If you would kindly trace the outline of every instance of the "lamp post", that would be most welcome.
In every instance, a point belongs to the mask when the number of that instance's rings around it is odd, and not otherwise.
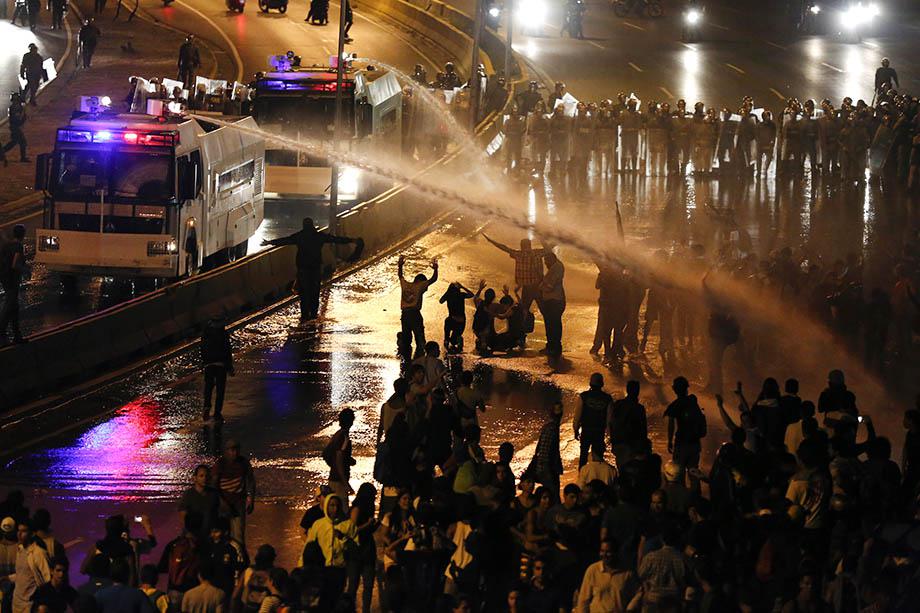
[[[342,135],[342,94],[345,66],[344,55],[346,14],[349,0],[340,0],[340,8],[336,66],[335,114],[334,115],[333,151],[336,155],[339,150],[339,145]],[[331,165],[330,202],[329,207],[329,232],[335,233],[337,226],[337,216],[339,189],[339,162],[334,158]]]
[[[484,11],[483,0],[476,0],[476,12],[474,22],[472,56],[470,72],[470,131],[474,133],[478,120],[481,90],[481,82],[478,71],[480,50],[481,35],[483,24],[483,15]]]
[[[514,0],[506,0],[506,6],[507,18],[506,45],[504,59],[504,71],[507,84],[510,88],[512,77],[511,71],[512,53],[512,46],[514,19]]]

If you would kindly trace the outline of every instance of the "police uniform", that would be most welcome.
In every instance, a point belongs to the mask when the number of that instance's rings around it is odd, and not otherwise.
[[[802,118],[801,141],[801,149],[802,153],[800,170],[804,171],[804,163],[807,156],[812,172],[818,171],[820,169],[817,158],[817,154],[819,131],[817,121],[812,114],[808,114]]]
[[[542,175],[545,171],[546,159],[550,146],[550,119],[543,113],[539,111],[535,111],[530,114],[528,120],[527,131],[535,170]]]
[[[506,166],[506,170],[510,175],[513,168],[519,169],[521,162],[521,158],[523,147],[523,143],[526,130],[526,119],[524,115],[513,113],[505,120],[503,128],[505,139],[504,147],[506,154],[505,158]]]
[[[687,166],[691,159],[693,148],[691,136],[691,118],[687,115],[685,110],[679,108],[673,113],[671,123],[672,133],[672,147],[673,151],[672,156],[675,170],[681,175],[685,174]]]
[[[825,112],[823,116],[817,120],[818,126],[818,132],[821,148],[821,160],[823,172],[827,174],[836,172],[839,164],[838,160],[839,154],[839,140],[841,121],[835,112]]]
[[[572,169],[575,187],[582,186],[586,183],[588,163],[593,150],[595,135],[595,119],[585,110],[575,117],[573,123],[573,132]]]
[[[756,164],[756,171],[759,176],[764,176],[766,172],[769,168],[773,158],[776,141],[777,128],[772,119],[769,119],[758,122],[755,129],[755,138],[757,151]]]
[[[601,168],[601,172],[605,173],[609,176],[616,168],[616,161],[618,138],[618,121],[616,113],[611,109],[605,109],[598,117],[596,134],[595,147],[597,154],[597,163]]]
[[[646,124],[647,129],[648,159],[649,171],[651,175],[656,176],[660,175],[666,167],[668,144],[668,132],[664,117],[657,111],[650,111]]]
[[[643,117],[638,110],[632,108],[628,108],[625,112],[621,114],[620,119],[623,168],[636,171],[638,170],[639,133],[643,125]]]
[[[752,148],[755,138],[755,131],[757,123],[757,118],[753,114],[746,110],[741,113],[741,119],[736,128],[736,144],[734,160],[736,168],[738,172],[749,172],[751,164]]]
[[[570,156],[570,142],[571,120],[564,113],[554,114],[550,120],[550,148],[552,160],[551,165],[551,172],[557,174],[566,172],[567,166]]]

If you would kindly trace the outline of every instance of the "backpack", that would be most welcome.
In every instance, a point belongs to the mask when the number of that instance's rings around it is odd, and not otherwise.
[[[707,434],[707,424],[706,419],[694,395],[691,395],[693,402],[688,404],[685,409],[685,421],[687,428],[687,432],[688,438],[699,439],[705,438]]]
[[[197,583],[200,563],[198,552],[195,544],[188,537],[182,537],[173,542],[168,563],[168,579],[170,587],[179,587]]]
[[[267,586],[269,576],[267,570],[253,570],[246,582],[246,597],[243,603],[245,610],[250,611],[258,611],[269,590]]]
[[[390,462],[390,446],[386,440],[382,440],[378,445],[373,468],[373,476],[376,481],[380,483],[391,483],[392,479],[392,472]]]
[[[335,454],[338,449],[336,448],[341,444],[338,438],[335,434],[324,448],[322,452],[322,457],[324,461],[330,468],[334,467]]]

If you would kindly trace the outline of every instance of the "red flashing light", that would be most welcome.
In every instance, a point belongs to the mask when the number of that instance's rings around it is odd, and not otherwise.
[[[133,132],[125,132],[123,135],[123,139],[126,144],[132,145],[136,145],[138,142],[138,134]]]

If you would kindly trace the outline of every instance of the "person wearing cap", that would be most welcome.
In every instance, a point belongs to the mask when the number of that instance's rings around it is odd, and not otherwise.
[[[253,512],[256,487],[255,477],[249,459],[240,454],[240,443],[230,438],[225,444],[224,452],[212,470],[212,485],[217,488],[220,499],[218,515],[229,519],[231,537],[245,546],[245,536],[246,516]]]
[[[43,65],[44,58],[39,54],[37,45],[31,42],[28,47],[28,52],[23,55],[20,66],[20,77],[27,81],[24,94],[28,102],[33,106],[37,105],[35,100],[41,81],[46,80]]]
[[[11,579],[15,585],[13,593],[12,606],[13,613],[29,613],[32,609],[33,596],[38,588],[51,580],[51,573],[50,560],[46,551],[36,541],[32,527],[29,520],[23,519],[17,523],[17,553],[15,567],[15,575]]]
[[[0,248],[0,283],[4,291],[4,301],[3,308],[0,312],[0,337],[6,338],[8,328],[12,330],[14,343],[22,343],[23,339],[19,325],[19,295],[22,273],[25,263],[23,244],[25,233],[25,227],[21,224],[14,225],[12,240],[6,241]]]

